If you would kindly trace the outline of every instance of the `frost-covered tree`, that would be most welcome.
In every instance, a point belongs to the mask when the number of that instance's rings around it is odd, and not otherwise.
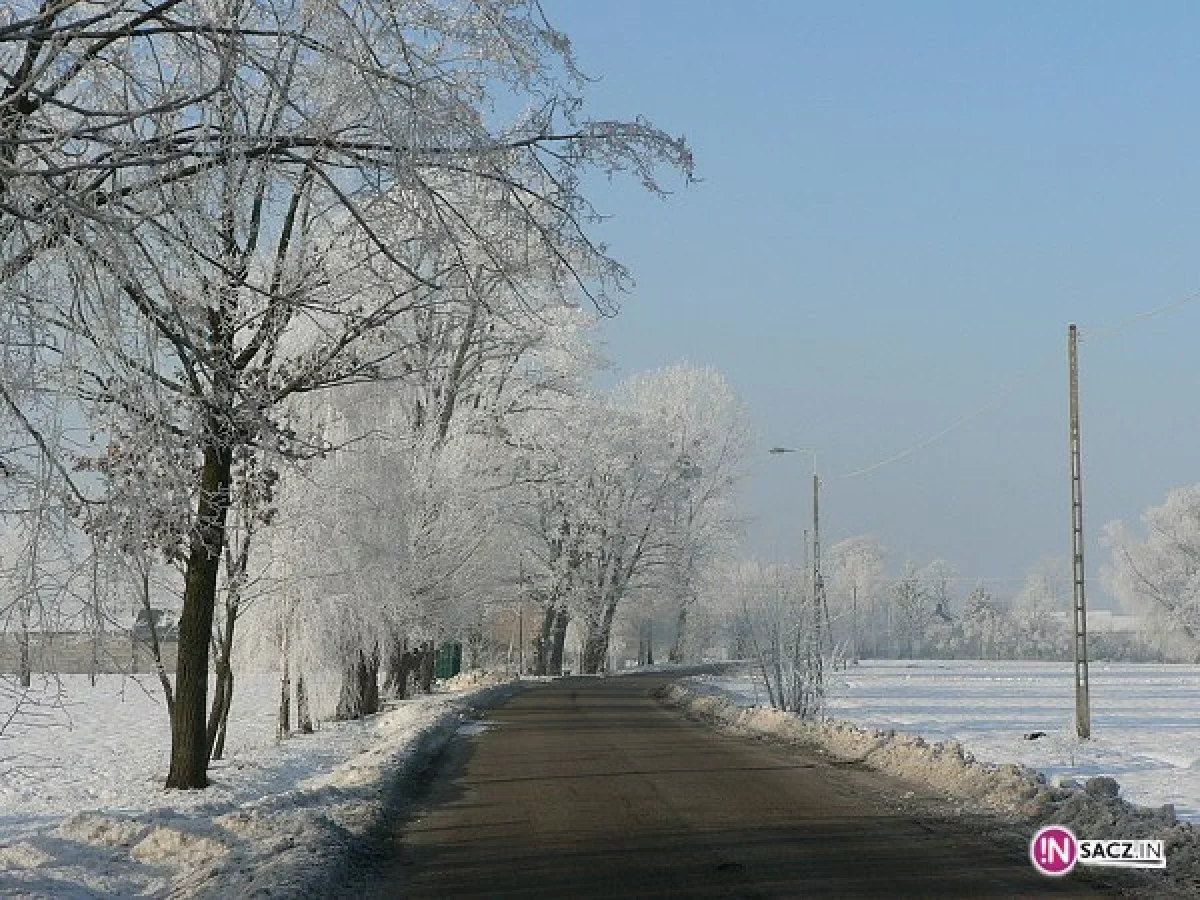
[[[53,2],[49,0],[10,0],[0,11],[0,284],[10,288],[30,287],[22,280],[37,261],[62,247],[129,224],[127,202],[147,191],[166,169],[171,179],[185,179],[204,169],[203,160],[221,152],[223,143],[210,132],[181,125],[221,88],[220,66],[203,64],[211,56],[217,19],[189,0],[92,0],[88,2]],[[168,116],[177,116],[181,127],[164,131],[161,125]],[[203,5],[215,12],[220,4]]]
[[[609,395],[587,397],[546,417],[527,460],[528,512],[524,527],[531,540],[530,586],[543,611],[534,668],[554,672],[560,665],[568,620],[575,618],[583,631],[583,671],[598,672],[607,665],[613,624],[623,603],[637,596],[667,595],[674,610],[676,655],[682,656],[686,622],[706,566],[717,561],[734,539],[733,490],[745,452],[747,428],[742,408],[722,377],[715,371],[680,365],[631,378]]]
[[[721,574],[722,589],[740,606],[741,625],[750,653],[758,665],[772,707],[797,713],[804,718],[817,718],[824,708],[825,688],[820,650],[813,638],[817,632],[816,609],[811,600],[811,579],[807,573],[795,567],[766,565],[753,561],[743,561],[724,568]]]
[[[82,404],[121,409],[144,431],[165,433],[186,481],[184,572],[169,787],[195,788],[206,785],[209,651],[237,458],[249,448],[305,455],[315,447],[285,419],[290,397],[378,377],[392,348],[373,341],[398,315],[429,305],[449,286],[507,279],[532,254],[558,283],[573,280],[596,297],[625,274],[583,231],[592,211],[581,191],[583,170],[628,171],[653,191],[660,165],[691,172],[687,147],[644,122],[589,122],[578,99],[581,85],[566,37],[547,25],[538,4],[521,0],[395,5],[369,0],[296,4],[285,0],[162,2],[24,5],[0,26],[0,62],[8,79],[0,105],[0,192],[9,199],[0,222],[6,299],[23,304],[30,320],[43,323],[49,346],[78,348]],[[530,105],[510,120],[499,115],[516,96]],[[171,398],[139,415],[140,404],[152,392]]]
[[[67,443],[65,418],[58,396],[40,383],[47,372],[27,334],[14,319],[12,309],[0,313],[0,385],[0,637],[15,641],[17,690],[30,688],[36,654],[39,667],[53,669],[53,649],[48,642],[54,631],[72,623],[78,625],[85,611],[86,592],[77,579],[79,564],[87,549],[70,516],[72,481],[61,465],[59,455]],[[42,427],[31,431],[28,415],[36,413]]]
[[[1127,607],[1166,624],[1194,646],[1200,646],[1200,484],[1176,488],[1170,491],[1162,504],[1148,508],[1142,515],[1143,535],[1138,535],[1121,522],[1110,523],[1105,530],[1105,540],[1111,555],[1104,576],[1109,589]]]
[[[637,376],[624,385],[623,394],[640,415],[657,424],[673,477],[668,487],[671,493],[666,502],[661,564],[656,570],[659,594],[669,598],[674,609],[674,632],[668,657],[673,662],[683,662],[687,648],[689,617],[697,604],[703,579],[733,550],[739,531],[735,489],[741,476],[750,441],[750,423],[745,409],[723,375],[711,367],[676,365]]]
[[[606,641],[621,598],[637,572],[641,571],[651,539],[652,521],[660,521],[658,504],[649,495],[652,476],[646,464],[646,435],[639,427],[645,424],[606,397],[588,394],[536,418],[520,445],[524,451],[521,479],[528,495],[519,517],[529,545],[527,573],[531,593],[542,609],[540,633],[536,641],[535,670],[560,671],[567,626],[572,616],[583,621],[590,647],[586,665],[601,669],[608,650]]]
[[[985,588],[977,587],[967,598],[958,625],[963,646],[969,654],[979,659],[998,659],[1008,657],[1008,648],[1013,644],[1011,621]]]
[[[471,653],[478,656],[492,609],[513,596],[520,568],[520,543],[510,531],[516,520],[505,512],[521,488],[518,433],[579,389],[589,351],[583,343],[590,317],[547,292],[492,289],[485,304],[466,291],[430,309],[415,310],[395,319],[381,336],[392,349],[386,382],[349,388],[307,407],[331,448],[329,462],[283,478],[281,519],[309,522],[297,535],[288,526],[267,537],[274,577],[287,587],[255,616],[260,633],[265,620],[276,621],[285,683],[297,672],[331,669],[343,672],[337,715],[356,716],[372,712],[382,685],[403,696],[414,676],[428,689],[433,648],[442,640],[463,637]],[[281,730],[286,732],[290,703],[281,700]],[[296,609],[321,609],[319,615],[295,614]],[[337,613],[323,607],[335,595]]]
[[[1029,572],[1021,589],[1013,599],[1011,615],[1017,657],[1029,659],[1063,659],[1069,655],[1071,639],[1066,616],[1071,604],[1071,578],[1068,560],[1058,558],[1047,558],[1038,562]]]
[[[833,545],[830,551],[828,569],[828,590],[835,641],[840,634],[850,645],[853,659],[864,653],[878,657],[882,646],[880,638],[886,633],[886,622],[884,614],[884,570],[886,551],[878,539],[870,535],[861,535],[843,540]]]
[[[909,562],[900,576],[893,582],[891,593],[894,631],[893,635],[901,655],[912,657],[919,654],[926,629],[930,622],[933,610],[933,602],[930,584],[922,571]]]

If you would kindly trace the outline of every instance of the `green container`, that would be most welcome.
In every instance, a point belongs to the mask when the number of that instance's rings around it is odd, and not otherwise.
[[[434,674],[437,679],[446,679],[458,674],[461,670],[462,664],[462,643],[444,643],[438,649],[436,657]]]

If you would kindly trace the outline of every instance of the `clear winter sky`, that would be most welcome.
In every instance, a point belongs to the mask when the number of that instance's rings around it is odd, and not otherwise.
[[[807,458],[764,454],[771,444],[816,446],[826,481],[822,507],[825,542],[872,532],[891,549],[891,566],[945,557],[968,579],[1020,579],[1039,558],[1069,552],[1065,344],[1067,322],[1080,323],[1085,493],[1090,575],[1100,573],[1100,528],[1113,518],[1135,519],[1174,486],[1200,481],[1200,301],[1107,335],[1098,330],[1200,293],[1200,4],[1192,2],[704,2],[700,0],[542,0],[551,20],[571,36],[584,70],[602,79],[590,91],[594,115],[643,115],[693,144],[702,181],[662,203],[628,185],[599,186],[598,205],[615,218],[598,232],[638,280],[619,317],[604,328],[609,354],[622,374],[683,360],[720,367],[750,406],[763,446],[746,489],[750,551],[766,559],[799,558],[800,533],[810,515]],[[859,478],[839,477],[912,448],[993,400],[985,411],[919,452]]]

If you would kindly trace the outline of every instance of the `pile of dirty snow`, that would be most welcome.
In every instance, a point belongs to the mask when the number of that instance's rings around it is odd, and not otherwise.
[[[455,692],[494,686],[510,683],[514,680],[514,675],[506,672],[487,669],[471,669],[459,673],[436,684],[438,690]]]
[[[1169,877],[1180,885],[1200,885],[1200,835],[1192,824],[1178,821],[1171,805],[1144,809],[1120,799],[1118,782],[1108,777],[1094,777],[1083,783],[1061,777],[1048,781],[1044,775],[1024,765],[980,762],[957,741],[929,742],[920,736],[891,730],[870,729],[839,721],[811,722],[792,714],[764,707],[740,705],[711,683],[671,684],[658,693],[661,700],[691,715],[739,734],[803,745],[845,761],[860,762],[874,769],[927,786],[964,805],[981,807],[1033,826],[1053,823],[1069,826],[1079,838],[1151,838],[1165,840]]]

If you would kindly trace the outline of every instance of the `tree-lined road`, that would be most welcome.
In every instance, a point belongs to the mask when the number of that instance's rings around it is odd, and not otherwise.
[[[488,713],[483,732],[457,740],[443,761],[424,808],[392,834],[391,860],[369,893],[381,897],[865,897],[928,896],[945,897],[1096,896],[1073,876],[1061,882],[1038,876],[1018,847],[999,847],[963,829],[961,822],[918,817],[887,802],[912,787],[883,775],[784,748],[718,733],[657,704],[650,692],[664,681],[654,676],[566,679],[529,690]]]

